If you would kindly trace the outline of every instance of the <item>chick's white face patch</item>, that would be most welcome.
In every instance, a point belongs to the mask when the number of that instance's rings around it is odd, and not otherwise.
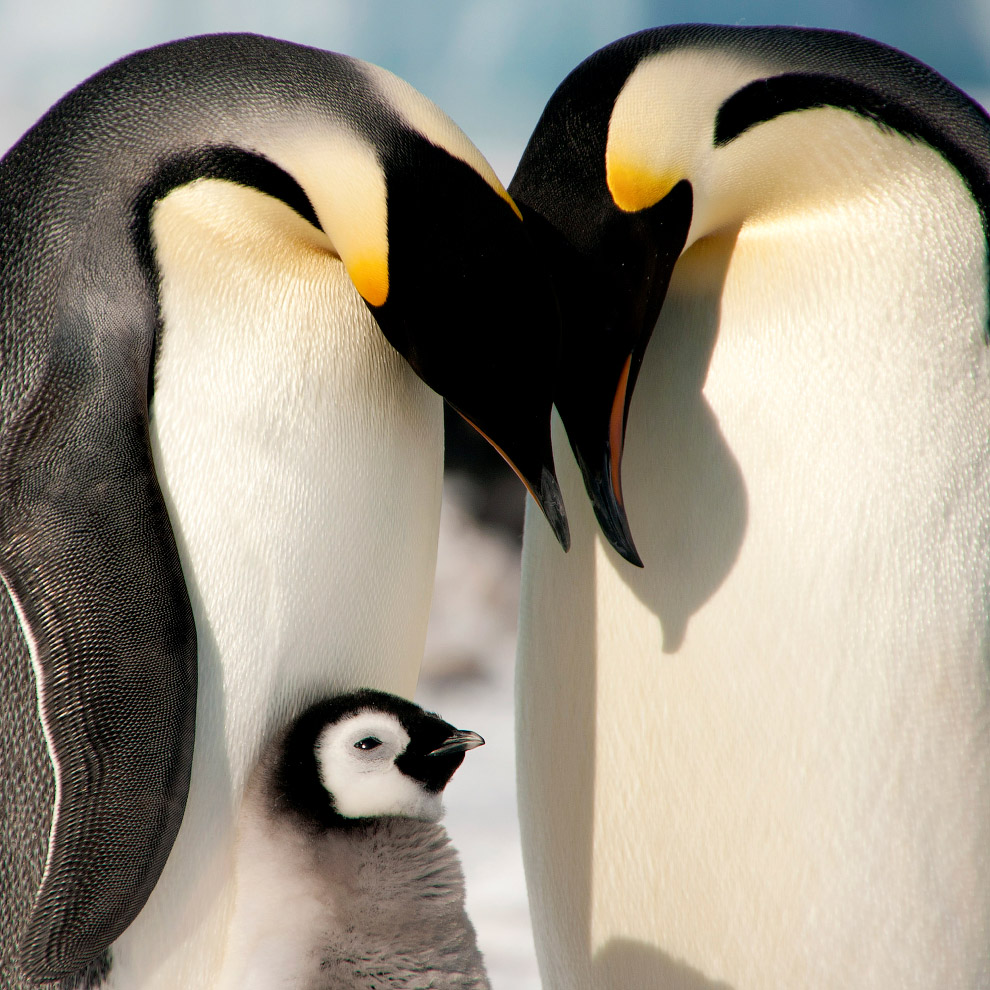
[[[404,753],[410,742],[409,735],[393,715],[366,709],[327,727],[316,740],[315,753],[321,782],[333,798],[337,812],[347,818],[397,816],[437,822],[442,812],[441,795],[427,791],[420,782],[403,773],[394,762]]]

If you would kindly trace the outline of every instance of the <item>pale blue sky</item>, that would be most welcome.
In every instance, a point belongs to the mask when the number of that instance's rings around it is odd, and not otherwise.
[[[981,98],[990,90],[990,0],[679,0],[402,0],[86,0],[32,0],[0,0],[0,148],[6,148],[58,97],[89,74],[131,50],[191,34],[225,30],[251,30],[358,56],[385,66],[418,87],[454,116],[507,180],[548,95],[572,67],[598,47],[637,29],[691,20],[749,24],[782,23],[839,28],[866,34],[907,50]]]

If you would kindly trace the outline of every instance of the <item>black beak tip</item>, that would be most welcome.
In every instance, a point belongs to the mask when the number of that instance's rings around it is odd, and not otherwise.
[[[570,538],[569,527],[558,482],[552,467],[544,466],[541,475],[539,488],[532,489],[536,495],[539,506],[562,548],[566,553],[570,548]]]
[[[596,518],[604,536],[619,555],[635,566],[642,568],[644,564],[635,546],[630,529],[627,515],[613,484],[609,468],[607,467],[596,477],[591,478],[588,488]]]
[[[456,753],[463,753],[469,750],[485,745],[485,740],[478,733],[467,730],[456,730],[438,747],[426,755],[428,756],[445,755]]]
[[[620,556],[633,565],[642,568],[644,565],[633,541],[624,509],[618,503],[611,499],[604,505],[597,499],[593,503],[596,517],[604,535],[610,544]]]

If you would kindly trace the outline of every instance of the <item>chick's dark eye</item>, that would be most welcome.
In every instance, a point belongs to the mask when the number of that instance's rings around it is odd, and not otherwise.
[[[375,737],[368,736],[360,740],[354,744],[355,748],[366,751],[375,749],[382,744],[380,740]]]

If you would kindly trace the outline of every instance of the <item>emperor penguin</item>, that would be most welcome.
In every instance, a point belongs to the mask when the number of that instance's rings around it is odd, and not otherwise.
[[[442,453],[440,393],[500,450],[542,503],[562,540],[568,539],[550,452],[550,382],[559,344],[558,313],[515,205],[476,148],[435,105],[389,72],[344,56],[252,35],[192,38],[131,55],[94,76],[53,107],[0,163],[0,559],[5,725],[1,743],[0,973],[5,987],[43,980],[124,990],[213,990],[233,903],[233,824],[248,774],[269,734],[318,698],[362,685],[412,694],[425,637],[437,541]]]
[[[538,953],[545,990],[618,990],[631,987],[974,988],[990,986],[990,370],[988,339],[988,211],[990,207],[990,124],[984,111],[938,74],[903,53],[854,35],[816,30],[685,25],[645,31],[603,48],[574,70],[549,101],[508,190],[552,256],[564,327],[553,440],[574,545],[565,559],[529,513],[525,532],[518,684],[521,820]]]
[[[374,990],[379,987],[428,986],[437,990],[490,990],[473,928],[464,907],[464,880],[459,860],[440,821],[443,790],[469,750],[485,743],[478,733],[459,729],[408,701],[383,692],[363,690],[317,702],[273,740],[250,779],[238,818],[237,865],[238,886],[226,966],[218,990]]]

